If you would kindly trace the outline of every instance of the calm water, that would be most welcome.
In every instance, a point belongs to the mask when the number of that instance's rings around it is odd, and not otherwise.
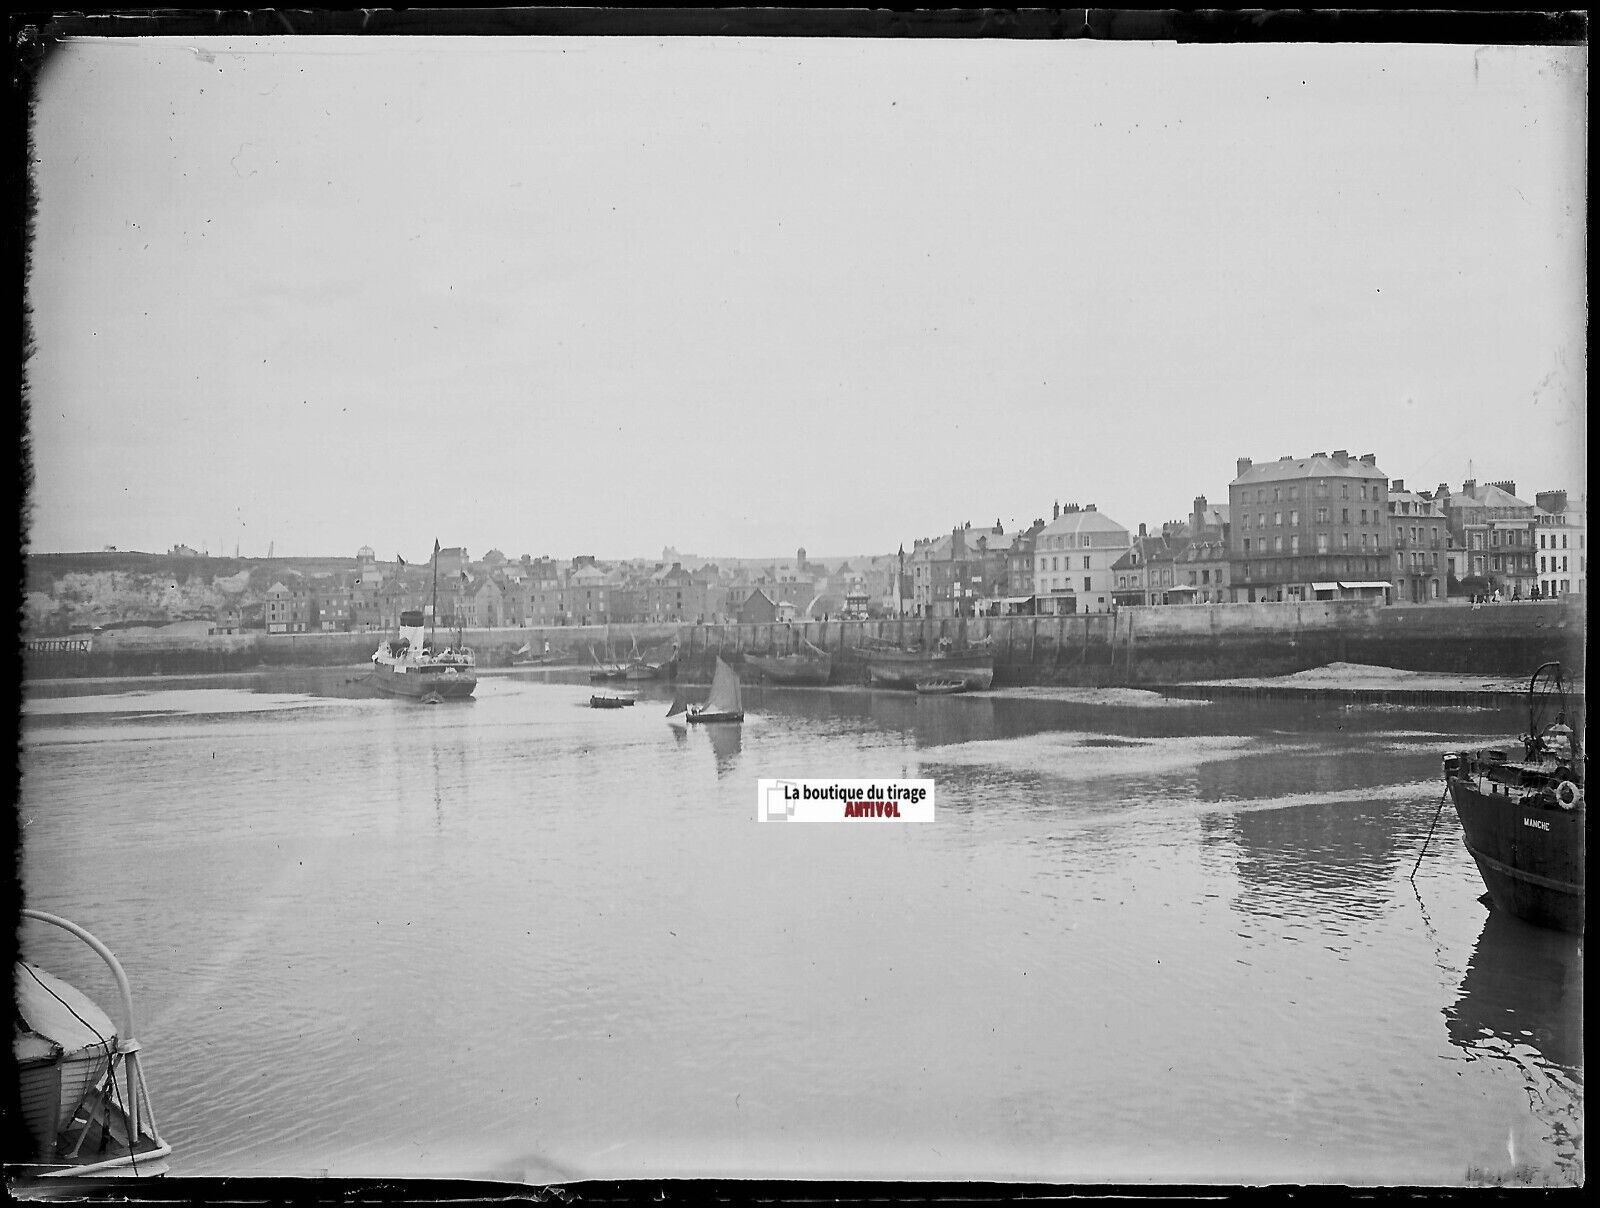
[[[689,1175],[1370,1183],[1577,1182],[1583,1178],[1582,942],[1492,915],[1447,806],[1413,887],[1409,877],[1440,799],[1439,753],[1474,736],[1508,734],[1518,719],[1483,712],[1158,702],[1137,693],[1072,701],[1036,695],[936,698],[856,690],[750,690],[742,728],[681,731],[664,723],[665,698],[616,712],[586,709],[589,684],[491,672],[473,702],[430,707],[366,696],[341,670],[160,682],[33,685],[25,708],[21,818],[28,903],[82,922],[116,950],[132,977],[156,1107],[179,1173],[481,1176],[539,1181]],[[755,823],[757,777],[933,777],[934,825]],[[28,925],[24,948],[111,1005],[100,979],[45,927]]]

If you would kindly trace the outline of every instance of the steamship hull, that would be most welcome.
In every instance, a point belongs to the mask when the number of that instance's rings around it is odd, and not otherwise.
[[[471,698],[477,683],[475,672],[469,667],[453,667],[433,665],[379,663],[375,663],[372,680],[376,687],[388,694],[420,699],[433,693],[446,700]]]

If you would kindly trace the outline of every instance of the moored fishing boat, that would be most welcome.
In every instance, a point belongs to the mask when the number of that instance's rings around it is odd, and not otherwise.
[[[141,1047],[135,1036],[132,997],[126,974],[110,950],[82,927],[54,915],[25,908],[21,915],[66,930],[88,945],[110,969],[118,988],[125,1027],[121,1028],[84,992],[32,963],[16,960],[14,1050],[21,1115],[33,1151],[9,1170],[26,1177],[150,1177],[167,1173],[171,1146],[159,1136],[140,1059]]]
[[[590,681],[611,680],[620,680],[626,678],[626,668],[614,659],[609,657],[609,648],[607,660],[603,660],[598,656],[591,644],[589,651],[593,665],[590,671]]]
[[[828,682],[832,668],[832,655],[802,638],[800,649],[793,653],[768,655],[746,654],[744,661],[774,683],[789,685],[821,686]]]
[[[1529,726],[1519,752],[1498,748],[1449,753],[1442,764],[1446,786],[1462,825],[1464,841],[1496,906],[1528,922],[1579,934],[1584,932],[1585,896],[1586,757],[1582,747],[1581,725],[1572,726],[1560,663],[1545,663],[1533,674],[1528,691]]]
[[[955,649],[946,638],[933,650],[911,650],[885,645],[864,648],[859,651],[867,667],[869,682],[876,686],[912,689],[922,680],[960,680],[967,689],[986,690],[992,685],[994,673],[994,655],[985,645]]]
[[[968,690],[968,684],[965,679],[958,677],[944,677],[940,678],[932,678],[916,681],[915,690],[921,695],[945,695],[962,693]]]
[[[743,722],[744,716],[739,679],[731,667],[719,657],[717,661],[711,691],[706,701],[699,705],[687,703],[686,694],[679,690],[667,715],[669,720],[679,719],[692,723]]]
[[[678,653],[678,644],[674,641],[668,650],[657,649],[641,653],[635,640],[632,655],[627,663],[623,665],[623,678],[630,680],[642,680],[672,678],[676,673]]]

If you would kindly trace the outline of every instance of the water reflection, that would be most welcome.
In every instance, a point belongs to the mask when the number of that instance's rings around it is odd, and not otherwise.
[[[725,775],[733,770],[742,748],[742,725],[712,724],[705,727],[714,753],[718,775]]]
[[[1411,807],[1404,803],[1342,799],[1275,809],[1246,810],[1201,819],[1202,842],[1223,845],[1234,853],[1239,889],[1233,905],[1244,913],[1273,917],[1311,912],[1323,918],[1373,918],[1384,910],[1388,896],[1379,888],[1387,884],[1402,857],[1396,836],[1406,832],[1405,817]]]
[[[1450,1042],[1474,1057],[1531,1059],[1537,1063],[1581,1077],[1583,1061],[1583,938],[1527,924],[1499,909],[1489,910],[1455,1004],[1444,1012]]]

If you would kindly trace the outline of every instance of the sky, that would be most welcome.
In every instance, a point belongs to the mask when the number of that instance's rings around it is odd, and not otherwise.
[[[887,552],[960,524],[1022,526],[1066,503],[1093,504],[1130,529],[1186,516],[1196,495],[1225,502],[1236,461],[1348,449],[1413,488],[1512,478],[1520,492],[1586,489],[1586,48],[797,38],[86,38],[58,45],[39,82],[32,133],[37,209],[27,285],[37,351],[25,368],[31,467],[27,544],[34,552],[191,547],[221,554],[428,556],[433,542],[536,556],[659,557],[663,548],[725,558]]]

